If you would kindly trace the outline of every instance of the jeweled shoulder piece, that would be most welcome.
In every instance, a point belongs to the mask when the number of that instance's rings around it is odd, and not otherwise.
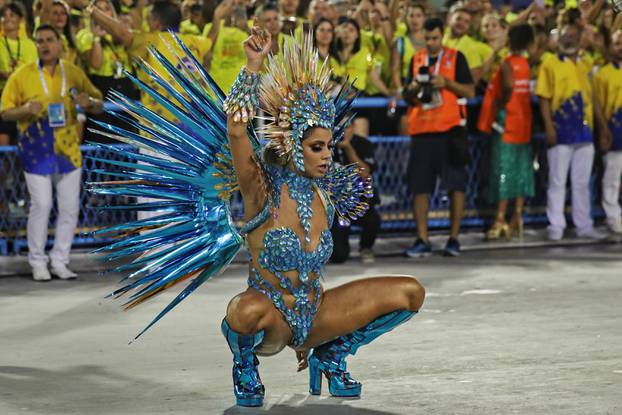
[[[366,200],[373,197],[373,188],[371,178],[363,178],[361,175],[361,167],[357,164],[351,164],[346,166],[342,166],[337,163],[332,163],[326,177],[317,180],[318,184],[327,194],[338,215],[338,219],[340,223],[346,225],[364,215],[369,206]]]
[[[258,91],[260,76],[258,73],[252,72],[243,67],[235,80],[227,97],[223,104],[223,108],[226,114],[232,116],[235,122],[243,121],[245,123],[252,119],[259,107]]]

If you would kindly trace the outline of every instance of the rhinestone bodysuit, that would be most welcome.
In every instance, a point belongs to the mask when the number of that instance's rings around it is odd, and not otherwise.
[[[248,280],[248,284],[268,297],[281,313],[293,332],[292,346],[298,347],[304,343],[311,330],[313,318],[317,310],[321,291],[320,278],[322,269],[332,253],[333,243],[330,228],[334,214],[333,206],[327,203],[328,228],[322,231],[317,247],[311,251],[304,250],[300,238],[292,229],[285,227],[273,228],[266,232],[263,239],[263,248],[258,257],[260,267],[269,271],[278,279],[280,288],[294,296],[294,308],[287,307],[283,298],[283,293],[262,277],[257,269],[253,268]],[[282,188],[286,183],[290,198],[297,203],[297,213],[305,233],[305,241],[309,243],[310,222],[312,215],[311,205],[315,188],[321,193],[325,192],[312,180],[301,176],[286,168],[271,168],[269,172],[273,190],[268,201],[269,208],[275,212],[278,207]],[[300,283],[297,288],[288,277],[282,274],[288,271],[298,271]],[[258,216],[260,220],[251,220],[254,226],[248,232],[259,226],[269,217],[264,209]],[[310,274],[317,274],[317,278],[310,279]],[[322,194],[323,200],[328,200],[327,195]]]

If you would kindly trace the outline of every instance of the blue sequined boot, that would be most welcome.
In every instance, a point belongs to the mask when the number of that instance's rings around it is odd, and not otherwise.
[[[310,394],[317,395],[321,394],[322,373],[328,379],[330,395],[338,397],[360,397],[362,384],[351,378],[346,368],[346,358],[349,354],[354,355],[358,348],[369,343],[378,337],[410,319],[417,312],[403,311],[396,311],[380,317],[363,327],[347,335],[338,338],[313,349],[308,359],[310,378]]]
[[[235,397],[239,406],[255,407],[263,405],[264,391],[264,387],[261,381],[257,368],[259,362],[255,354],[256,347],[262,342],[264,335],[263,330],[253,335],[246,335],[240,334],[232,330],[224,318],[221,326],[221,330],[226,339],[233,354],[233,361],[234,363],[232,371]]]

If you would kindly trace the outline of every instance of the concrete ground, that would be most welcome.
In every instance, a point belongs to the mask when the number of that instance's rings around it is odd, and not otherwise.
[[[592,246],[519,248],[491,251],[475,250],[455,259],[436,256],[417,261],[397,256],[379,257],[374,265],[362,266],[356,259],[344,265],[326,267],[328,288],[364,276],[399,273],[416,274],[428,291],[423,311],[409,322],[363,348],[348,363],[353,376],[364,383],[362,399],[350,400],[307,395],[308,372],[297,373],[294,353],[289,349],[276,356],[261,359],[260,373],[268,391],[264,409],[236,408],[231,391],[231,355],[218,328],[228,300],[245,286],[244,264],[236,264],[226,273],[200,289],[139,340],[130,345],[126,344],[172,297],[172,292],[129,312],[120,311],[119,302],[103,299],[115,286],[118,276],[97,276],[100,265],[84,255],[74,255],[72,265],[80,274],[80,280],[37,283],[30,280],[24,258],[0,258],[0,414],[325,414],[393,415],[397,414],[622,414],[622,244],[605,244]]]

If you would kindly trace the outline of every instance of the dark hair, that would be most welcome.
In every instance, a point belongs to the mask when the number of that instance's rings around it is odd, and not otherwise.
[[[255,11],[254,16],[258,16],[267,11],[274,11],[279,14],[279,9],[277,3],[272,1],[270,1],[258,7]]]
[[[533,28],[528,24],[521,24],[510,27],[508,34],[509,47],[511,51],[518,51],[527,49],[527,47],[535,41],[535,36]]]
[[[442,34],[443,32],[444,34],[444,24],[442,19],[437,17],[432,17],[425,20],[423,27],[425,31],[433,31],[438,28]]]
[[[424,15],[425,16],[427,12],[426,6],[424,4],[417,2],[412,3],[408,4],[407,9],[407,10],[412,9],[420,9],[421,11]]]
[[[68,6],[64,1],[60,0],[53,0],[52,6],[61,6],[65,12],[67,17],[66,23],[62,30],[62,33],[67,40],[70,48],[74,48],[76,47],[74,39],[72,34],[70,18],[71,16]],[[55,31],[60,39],[61,35],[56,28]]]
[[[282,167],[286,166],[290,160],[291,157],[288,155],[281,156],[278,151],[275,147],[266,146],[263,152],[262,156],[264,161],[269,164]],[[316,128],[324,128],[319,126],[313,126],[307,128],[303,133],[302,141],[306,140]]]
[[[5,12],[8,10],[12,11],[15,14],[21,17],[22,19],[24,16],[24,11],[23,7],[19,4],[14,2],[10,2],[6,4],[0,9],[0,16],[4,16]]]
[[[352,54],[356,54],[360,50],[361,44],[361,32],[360,27],[358,23],[355,19],[349,18],[341,19],[340,17],[339,21],[339,25],[345,24],[349,24],[353,25],[356,29],[358,36],[355,42],[353,47]],[[343,45],[341,39],[336,39],[334,43],[335,43],[335,56],[337,56],[336,52],[343,50]]]
[[[577,8],[569,8],[562,13],[561,17],[560,30],[562,26],[570,25],[575,26],[581,31],[580,23],[582,18],[581,11]]]
[[[313,33],[313,41],[314,47],[317,47],[316,38],[317,29],[321,24],[326,23],[330,24],[330,25],[333,30],[333,40],[329,46],[329,54],[330,56],[334,56],[335,48],[335,41],[334,30],[335,28],[333,22],[330,20],[325,18],[321,18],[314,24],[312,29]]]
[[[263,159],[267,164],[275,166],[283,167],[287,165],[289,158],[285,156],[281,156],[276,148],[268,146],[266,146],[263,152]]]
[[[49,24],[42,24],[36,28],[35,31],[35,37],[38,32],[47,30],[48,31],[52,31],[55,35],[55,36],[58,40],[62,39],[57,29],[51,25]]]
[[[151,12],[154,16],[162,25],[161,30],[167,30],[171,29],[175,30],[179,28],[182,18],[180,6],[168,0],[158,0],[153,3]]]

